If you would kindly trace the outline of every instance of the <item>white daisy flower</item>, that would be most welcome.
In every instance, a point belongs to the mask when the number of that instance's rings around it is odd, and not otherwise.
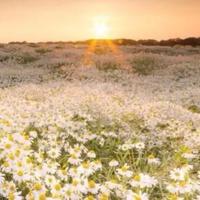
[[[131,182],[129,182],[132,187],[136,187],[145,188],[145,187],[149,188],[155,186],[158,182],[154,177],[148,176],[150,175],[140,173],[140,174],[133,176],[133,178],[129,181]]]
[[[176,181],[183,181],[185,178],[186,173],[185,170],[181,169],[182,168],[178,168],[174,169],[170,171],[170,175],[169,175],[171,179],[175,180]]]
[[[119,165],[119,162],[116,160],[111,160],[109,163],[110,168],[111,167],[115,167]]]
[[[126,200],[149,200],[147,193],[142,193],[141,191],[137,193],[133,192],[130,190],[128,190],[126,196]]]
[[[155,158],[153,155],[149,155],[151,156],[148,156],[148,161],[147,159],[148,163],[148,164],[159,165],[161,162],[159,158]]]
[[[94,151],[89,151],[87,154],[88,157],[91,158],[96,158],[96,155]]]
[[[121,176],[126,176],[124,177],[130,178],[133,174],[133,172],[129,170],[130,166],[129,166],[126,164],[120,168],[117,169],[117,174]]]
[[[4,178],[4,173],[3,175],[0,171],[0,184],[2,184],[3,183],[5,179]]]
[[[96,183],[92,180],[88,180],[86,183],[86,185],[88,192],[93,194],[97,194],[99,189],[100,189],[99,184]]]

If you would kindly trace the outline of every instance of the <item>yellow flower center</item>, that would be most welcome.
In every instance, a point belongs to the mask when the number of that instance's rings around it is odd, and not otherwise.
[[[94,197],[91,195],[90,195],[86,197],[85,200],[94,200]]]
[[[15,200],[15,196],[14,193],[9,193],[8,198],[8,200]]]
[[[6,143],[5,146],[6,149],[10,149],[11,148],[11,144],[10,143]]]
[[[24,135],[24,139],[27,140],[29,140],[29,136],[28,135]]]
[[[77,158],[76,154],[71,154],[71,158],[76,159]]]
[[[42,185],[40,183],[36,183],[34,186],[34,190],[39,191],[42,189]]]
[[[180,181],[179,184],[179,186],[183,187],[186,186],[187,182],[186,184],[186,181]]]
[[[126,172],[128,169],[128,167],[126,166],[124,166],[120,169],[124,172]]]
[[[17,162],[17,166],[20,167],[22,167],[22,162],[18,161],[20,162]]]
[[[90,180],[89,182],[88,180],[88,187],[91,188],[95,188],[96,184],[94,181]]]
[[[63,175],[67,175],[67,171],[65,170],[61,170],[61,172]]]
[[[47,179],[50,184],[53,180],[51,177]]]
[[[32,162],[31,158],[26,158],[26,163],[29,164]]]
[[[108,195],[104,194],[100,194],[99,200],[108,200],[109,199]]]
[[[18,157],[20,154],[21,153],[20,150],[17,149],[15,152],[15,156]]]
[[[135,175],[133,178],[134,180],[139,182],[141,179],[140,175]]]
[[[111,181],[112,183],[117,184],[117,180],[116,179],[112,179]]]
[[[142,198],[138,196],[136,196],[135,195],[134,200],[142,200]]]
[[[9,121],[2,119],[0,119],[0,124],[2,124],[6,126],[11,126],[11,123]]]
[[[17,173],[18,176],[23,176],[24,174],[22,170],[19,170]]]
[[[100,160],[96,160],[95,163],[96,164],[101,164],[101,161]]]
[[[46,195],[43,193],[39,195],[39,200],[46,200]]]
[[[13,141],[13,136],[11,135],[9,135],[8,138],[9,141]]]
[[[78,168],[74,167],[72,169],[74,173],[77,173],[77,169]]]
[[[75,179],[73,179],[72,184],[73,186],[77,186],[79,182]]]
[[[155,158],[153,154],[152,154],[147,157],[150,159],[154,159]]]
[[[61,189],[61,185],[60,184],[56,184],[54,187],[56,191],[60,191]]]
[[[171,194],[168,198],[170,199],[168,200],[177,200],[178,198],[175,194]]]
[[[80,151],[80,147],[76,147],[74,150],[76,151],[74,152],[79,152]]]
[[[5,168],[10,166],[8,162],[5,161],[3,164],[3,165]]]
[[[28,195],[28,199],[30,200],[34,200],[34,197],[32,192],[29,192]]]
[[[68,196],[71,196],[72,193],[71,190],[67,190],[65,194]]]
[[[8,156],[10,160],[14,160],[14,156],[11,152]]]
[[[82,163],[83,168],[88,169],[89,167],[90,166],[88,162],[83,162],[85,163]]]

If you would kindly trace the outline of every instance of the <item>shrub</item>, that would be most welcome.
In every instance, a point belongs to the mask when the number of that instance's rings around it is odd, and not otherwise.
[[[28,53],[25,53],[25,54],[15,57],[16,60],[18,64],[26,64],[34,62],[38,60],[38,57],[33,56]]]
[[[114,58],[107,55],[108,56],[99,56],[95,58],[94,59],[95,67],[99,70],[108,72],[106,71],[112,71],[116,70],[120,68],[120,63]]]
[[[131,61],[131,63],[133,70],[137,73],[141,75],[147,75],[151,74],[154,70],[154,69],[158,68],[157,63],[154,57],[146,56],[141,56],[143,57],[138,57]]]
[[[0,48],[4,48],[5,45],[0,43]]]
[[[0,62],[7,62],[5,61],[9,60],[10,57],[8,56],[0,56]]]
[[[65,47],[60,45],[58,45],[54,47],[56,48],[54,49],[64,49]]]
[[[71,79],[71,77],[73,74],[76,67],[76,65],[72,62],[59,62],[51,65],[51,69],[53,73],[55,76],[56,77],[64,78],[69,79]]]
[[[106,54],[110,52],[110,49],[108,47],[102,46],[97,46],[94,51],[95,54],[97,55],[101,55]]]
[[[53,51],[50,49],[41,48],[39,49],[34,50],[37,51],[35,52],[41,54],[45,54]]]
[[[33,48],[37,48],[39,45],[35,43],[29,43],[26,45]]]
[[[110,61],[104,62],[99,61],[95,63],[97,69],[105,71],[109,71],[112,70],[110,71],[118,69],[119,65],[119,64],[112,62],[108,62]]]
[[[196,105],[192,105],[188,107],[188,110],[192,111],[191,112],[200,114],[200,108]]]

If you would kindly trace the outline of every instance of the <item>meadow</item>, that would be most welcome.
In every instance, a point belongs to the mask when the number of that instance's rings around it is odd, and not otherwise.
[[[57,42],[57,43],[21,43],[0,44],[0,200],[19,200],[23,199],[32,200],[83,200],[200,200],[200,194],[200,47],[182,46],[167,47],[159,46],[118,46],[111,44],[94,44],[88,45]]]

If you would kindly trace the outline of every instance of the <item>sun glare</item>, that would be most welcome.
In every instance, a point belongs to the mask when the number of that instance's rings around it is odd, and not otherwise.
[[[108,32],[108,28],[106,24],[104,23],[97,23],[97,25],[96,23],[94,27],[95,31],[95,37],[98,38],[105,38],[106,37]]]
[[[99,18],[101,19],[97,19],[94,21],[94,25],[93,29],[94,27],[94,32],[95,38],[100,39],[104,39],[108,37],[108,33],[109,29],[107,22],[105,18]]]

